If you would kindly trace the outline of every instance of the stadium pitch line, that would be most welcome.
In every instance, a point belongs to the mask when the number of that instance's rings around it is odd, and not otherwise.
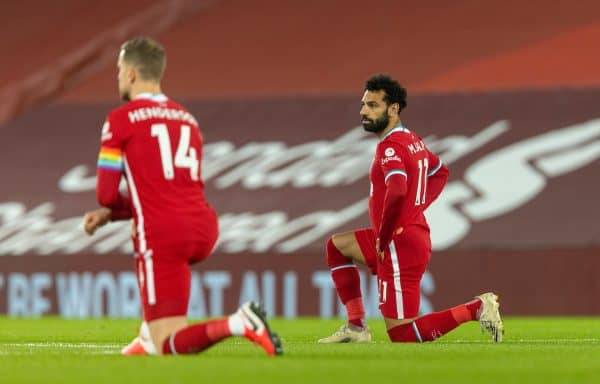
[[[577,338],[567,339],[505,339],[501,344],[568,344],[600,344],[600,339],[595,338],[575,339]],[[448,341],[438,341],[438,343],[447,344],[490,344],[489,340],[452,340]]]
[[[91,343],[87,342],[79,343],[57,342],[24,342],[22,343],[10,342],[8,343],[0,343],[0,355],[32,355],[38,353],[61,353],[67,351],[95,355],[118,354],[124,344],[108,343]],[[557,345],[595,345],[600,344],[600,338],[584,338],[580,339],[574,338],[561,338],[559,339],[507,339],[501,344],[506,344],[513,345],[518,344]],[[434,343],[447,345],[456,344],[491,344],[486,340],[453,340],[445,341],[441,340]],[[288,345],[308,345],[317,343],[305,342],[289,342]],[[370,344],[381,344],[376,342]]]
[[[32,342],[18,343],[13,342],[9,343],[0,343],[0,355],[30,355],[38,353],[62,353],[66,351],[96,355],[97,354],[118,354],[123,344],[107,343],[77,343],[55,342]]]

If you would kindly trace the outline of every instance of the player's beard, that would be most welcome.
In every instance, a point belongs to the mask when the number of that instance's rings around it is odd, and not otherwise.
[[[389,118],[386,112],[382,116],[375,120],[369,119],[365,117],[365,118],[362,119],[366,119],[370,122],[364,123],[362,124],[364,130],[370,132],[374,133],[378,133],[384,130],[389,124]]]

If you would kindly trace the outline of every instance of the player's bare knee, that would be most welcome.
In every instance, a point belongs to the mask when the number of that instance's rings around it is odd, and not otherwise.
[[[353,232],[346,232],[342,233],[337,233],[331,236],[330,240],[335,247],[340,253],[346,257],[352,257],[352,251],[355,245],[356,241]]]
[[[162,354],[164,343],[175,333],[187,326],[187,321],[185,316],[175,316],[173,317],[167,317],[152,321],[148,324],[152,340],[156,348],[157,354]]]
[[[401,319],[384,318],[385,323],[386,325],[386,329],[389,330],[398,326],[412,323],[416,318],[402,319]]]

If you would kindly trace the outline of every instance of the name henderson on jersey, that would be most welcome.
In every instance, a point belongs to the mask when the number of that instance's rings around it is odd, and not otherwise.
[[[133,123],[149,119],[160,119],[177,120],[187,122],[193,125],[198,126],[196,119],[188,112],[186,111],[160,107],[143,107],[128,112],[128,116],[131,123]]]

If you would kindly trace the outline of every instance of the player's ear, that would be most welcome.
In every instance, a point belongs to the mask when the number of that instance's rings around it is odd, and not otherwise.
[[[128,79],[130,83],[131,84],[135,83],[136,80],[138,76],[137,69],[133,66],[132,65],[129,69],[127,76]]]
[[[391,117],[395,115],[398,115],[400,110],[400,106],[399,103],[392,103],[388,108],[388,116]]]

